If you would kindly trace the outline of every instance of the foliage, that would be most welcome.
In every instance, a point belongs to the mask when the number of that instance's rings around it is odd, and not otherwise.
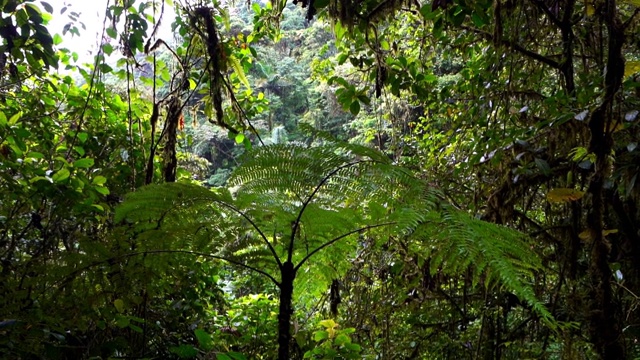
[[[359,353],[361,349],[359,345],[352,343],[350,335],[356,330],[352,328],[342,329],[338,329],[339,325],[332,320],[324,320],[319,323],[321,330],[314,332],[314,339],[317,343],[315,348],[306,352],[303,358],[318,359],[361,359]]]
[[[0,357],[17,358],[299,358],[451,359],[590,358],[637,358],[638,250],[638,47],[637,1],[433,1],[429,2],[336,0],[238,4],[220,2],[133,0],[108,4],[104,30],[92,65],[79,66],[78,55],[63,48],[66,35],[79,36],[83,18],[65,4],[59,13],[71,19],[60,36],[47,29],[55,9],[47,1],[0,1],[0,310]],[[160,39],[160,26],[172,26],[175,39]]]

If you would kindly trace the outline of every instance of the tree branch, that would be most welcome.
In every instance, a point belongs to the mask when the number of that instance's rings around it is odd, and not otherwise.
[[[339,236],[323,244],[309,253],[295,266],[294,270],[296,271],[311,257],[316,253],[325,248],[335,243],[340,240],[353,234],[371,229],[395,224],[395,222],[389,222],[385,223],[377,224],[373,225],[369,225],[358,229],[353,230],[349,232]]]
[[[499,43],[508,47],[528,57],[541,62],[555,69],[561,70],[561,64],[547,57],[532,51],[526,49],[520,45],[512,41],[502,39]],[[494,36],[488,32],[468,26],[462,25],[461,28],[475,33],[480,35],[488,40],[495,41]]]
[[[325,176],[315,188],[303,204],[295,221],[292,228],[292,232],[288,250],[288,261],[292,260],[294,242],[297,231],[298,230],[301,218],[306,208],[323,185],[334,175],[341,170],[349,167],[355,165],[368,162],[373,162],[373,160],[369,160],[365,161],[356,161],[345,164],[338,167]]]

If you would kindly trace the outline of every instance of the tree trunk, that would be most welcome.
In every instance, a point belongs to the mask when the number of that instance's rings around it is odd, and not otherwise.
[[[602,359],[625,359],[625,353],[622,330],[618,321],[619,311],[613,297],[612,280],[612,272],[609,265],[609,245],[603,234],[605,229],[604,218],[604,209],[606,205],[604,199],[604,183],[607,178],[610,166],[609,155],[612,150],[613,141],[611,137],[612,127],[615,123],[613,111],[615,96],[621,87],[624,69],[624,60],[622,54],[622,48],[624,41],[624,30],[617,16],[615,0],[608,0],[605,5],[605,22],[607,27],[609,40],[607,59],[607,69],[605,77],[605,94],[602,104],[594,111],[589,124],[591,136],[589,151],[596,156],[595,171],[590,181],[588,190],[591,196],[591,210],[588,216],[588,222],[592,236],[593,242],[591,249],[589,272],[591,282],[590,291],[590,303],[588,316],[590,323],[590,336],[596,350]]]
[[[290,327],[290,322],[293,311],[292,306],[293,284],[296,273],[293,265],[289,260],[281,266],[281,277],[279,303],[278,326],[278,360],[289,360],[290,340],[291,340]]]

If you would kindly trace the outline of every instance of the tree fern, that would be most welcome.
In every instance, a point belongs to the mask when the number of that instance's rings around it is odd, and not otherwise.
[[[380,239],[396,236],[411,236],[424,242],[426,251],[435,260],[431,263],[451,273],[459,273],[471,267],[494,282],[499,282],[532,305],[539,314],[550,317],[527,283],[532,272],[540,267],[535,255],[520,242],[520,233],[475,220],[443,204],[437,193],[415,178],[407,170],[392,165],[386,156],[366,147],[323,139],[324,145],[309,147],[293,144],[275,144],[256,148],[246,154],[241,166],[234,171],[229,180],[232,191],[221,189],[210,190],[196,185],[175,183],[145,187],[130,195],[116,213],[116,221],[128,224],[141,249],[191,249],[256,271],[272,280],[281,290],[279,323],[281,359],[287,358],[288,330],[294,280],[299,276],[317,285],[327,282],[347,269],[358,246],[359,235],[366,231],[377,231]],[[315,275],[320,267],[324,276]]]

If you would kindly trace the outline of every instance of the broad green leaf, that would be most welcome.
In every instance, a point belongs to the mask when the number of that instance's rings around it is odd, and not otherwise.
[[[103,185],[106,183],[107,179],[106,177],[99,175],[95,177],[94,177],[92,181],[92,184],[97,185]]]
[[[8,125],[7,124],[7,118],[4,112],[0,111],[0,126]]]
[[[130,321],[128,317],[124,316],[118,315],[116,321],[116,325],[121,328],[125,328],[129,326],[130,325]]]
[[[357,100],[352,102],[349,108],[350,111],[354,116],[358,115],[361,109],[359,101],[358,102]]]
[[[89,168],[94,165],[94,159],[92,158],[82,158],[84,159],[75,160],[73,164],[74,168]]]
[[[81,132],[77,134],[78,139],[83,143],[88,139],[88,134],[84,132]]]
[[[326,331],[316,331],[314,334],[314,339],[316,342],[320,342],[321,341],[329,338],[329,333]]]
[[[114,28],[110,27],[106,29],[106,31],[107,35],[113,39],[116,39],[117,37],[117,32]]]
[[[110,193],[109,189],[105,187],[94,187],[95,191],[103,195],[109,195]]]
[[[210,334],[205,331],[201,329],[196,329],[194,332],[199,344],[199,346],[202,350],[209,351],[213,348],[213,341]]]
[[[22,117],[23,113],[24,112],[20,111],[19,112],[11,116],[8,121],[9,125],[15,125],[20,118]]]
[[[244,134],[240,133],[235,136],[235,142],[238,144],[244,143],[243,142],[245,138]]]
[[[69,178],[70,174],[70,171],[66,168],[62,168],[62,169],[58,171],[52,176],[52,180],[56,183],[62,182],[63,181]]]

